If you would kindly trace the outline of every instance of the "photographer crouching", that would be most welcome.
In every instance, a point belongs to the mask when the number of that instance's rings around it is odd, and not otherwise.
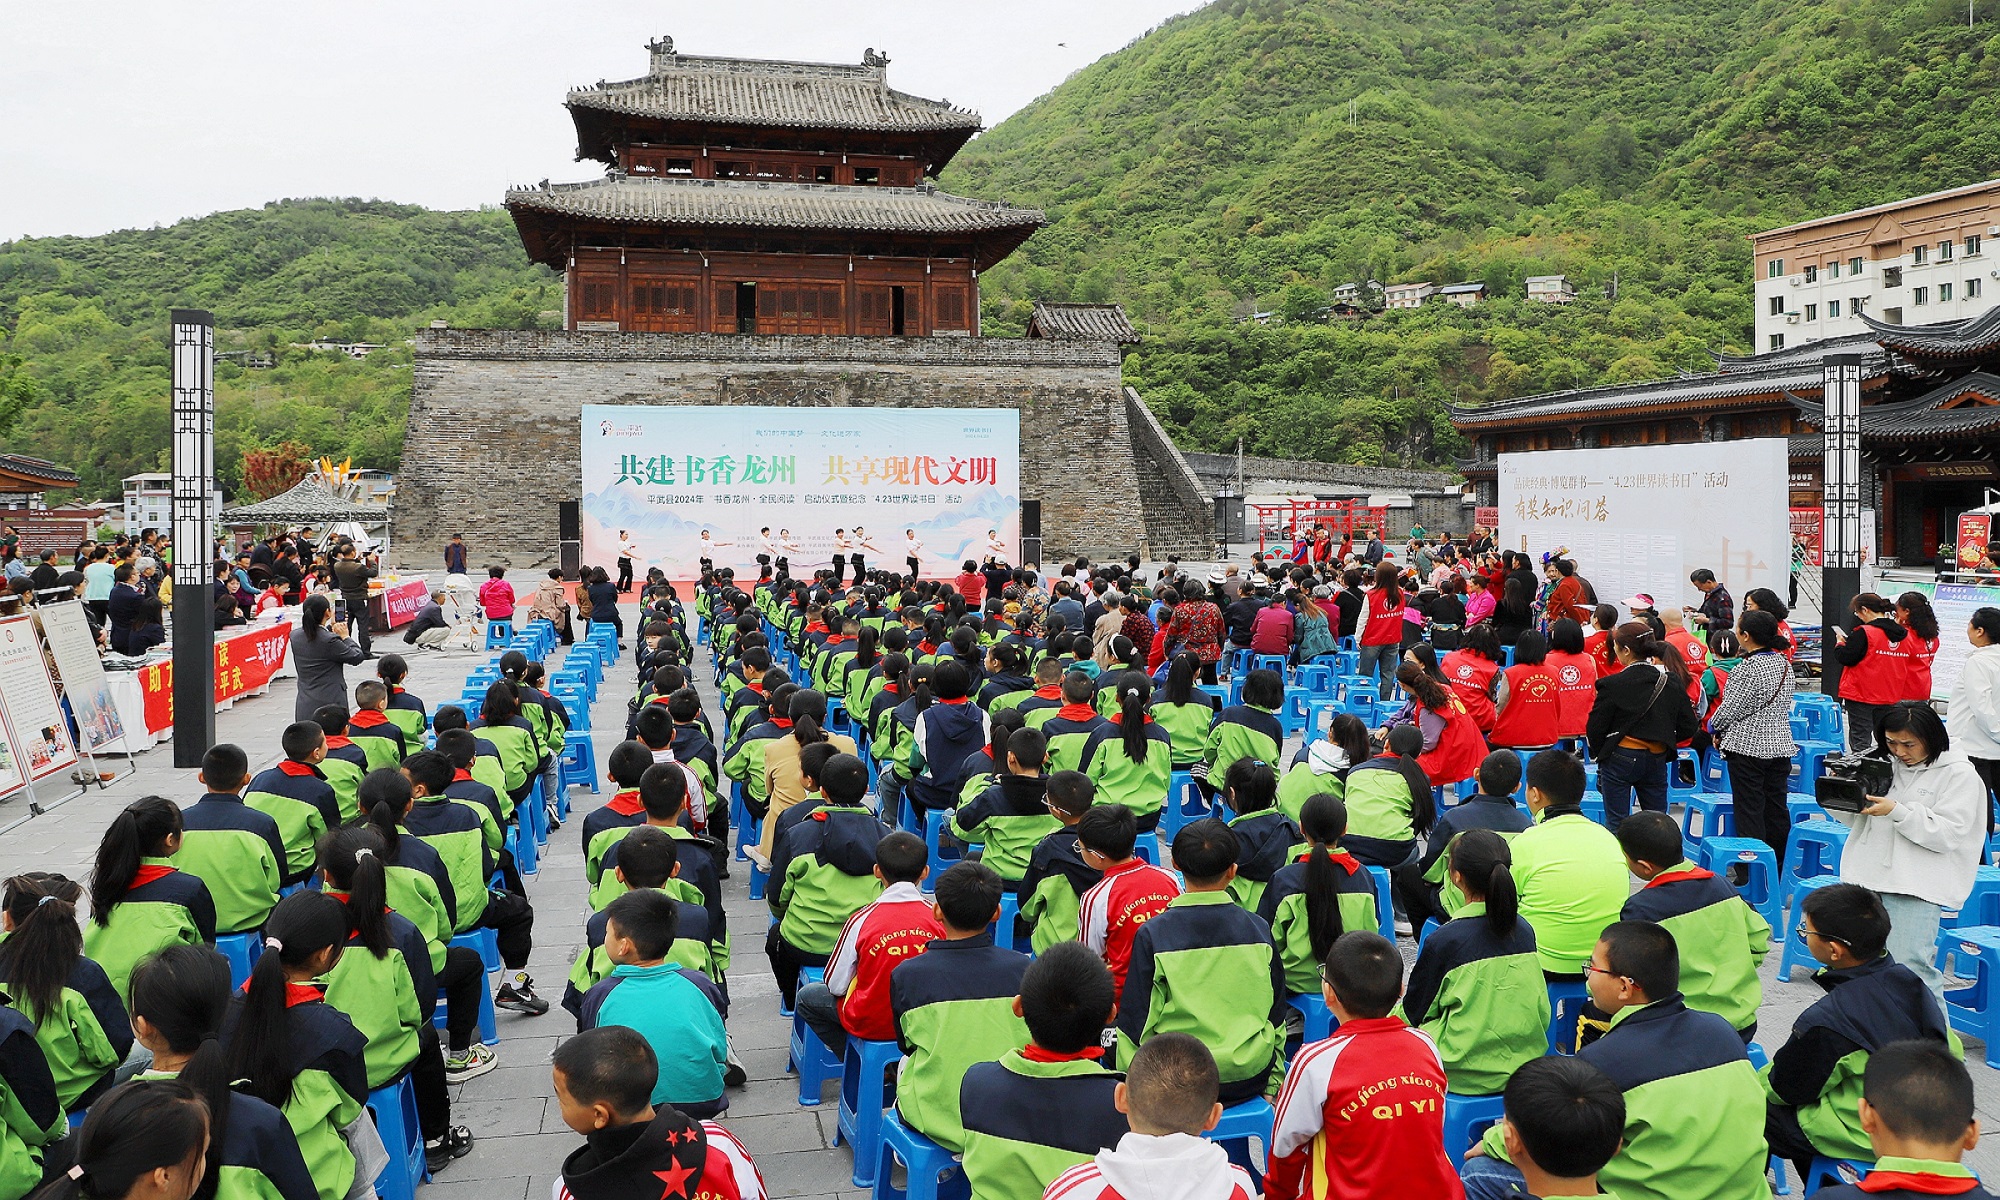
[[[1950,747],[1944,723],[1927,703],[1907,701],[1886,707],[1876,724],[1874,756],[1889,759],[1892,777],[1886,796],[1867,794],[1865,806],[1854,812],[1828,807],[1828,815],[1852,828],[1841,861],[1840,880],[1865,886],[1879,894],[1892,922],[1886,948],[1896,961],[1915,971],[1944,1006],[1942,977],[1934,962],[1941,911],[1958,908],[1968,896],[1986,845],[1986,789],[1968,757]]]

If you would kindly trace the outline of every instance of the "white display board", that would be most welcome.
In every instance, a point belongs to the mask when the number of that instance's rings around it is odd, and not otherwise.
[[[59,705],[32,616],[23,614],[0,619],[0,719],[0,724],[12,746],[13,765],[35,782],[73,766],[78,760],[68,732],[67,721]]]
[[[81,601],[43,605],[34,610],[84,745],[88,752],[97,752],[122,741],[125,731]]]
[[[1763,586],[1785,595],[1790,561],[1787,443],[1781,438],[1727,442],[1500,454],[1498,464],[1500,545],[1536,556],[1566,546],[1602,602],[1619,605],[1634,593],[1652,595],[1659,610],[1699,605],[1702,596],[1687,579],[1698,568],[1710,568],[1735,598],[1739,612],[1745,592]]]

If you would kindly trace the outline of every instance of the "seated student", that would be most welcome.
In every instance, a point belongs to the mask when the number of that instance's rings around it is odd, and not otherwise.
[[[1500,1125],[1504,1150],[1523,1175],[1525,1190],[1515,1196],[1554,1197],[1599,1197],[1597,1175],[1621,1147],[1625,1122],[1625,1099],[1617,1083],[1594,1065],[1577,1057],[1545,1056],[1525,1062],[1508,1080],[1503,1094],[1504,1114]]]
[[[466,1126],[451,1126],[447,1065],[433,1021],[440,987],[432,970],[427,942],[413,924],[386,906],[386,873],[379,834],[365,827],[338,830],[323,839],[320,857],[325,893],[346,906],[351,931],[341,954],[317,983],[323,987],[325,1002],[346,1015],[367,1040],[364,1059],[371,1091],[407,1075],[412,1080],[423,1135],[439,1168],[470,1149],[473,1138]],[[484,976],[459,981],[452,998],[455,1015],[468,1041],[476,1028],[479,991]]]
[[[1114,695],[1119,706],[1116,718],[1097,730],[1084,745],[1080,769],[1095,782],[1102,802],[1123,804],[1139,815],[1141,832],[1149,832],[1157,825],[1174,768],[1171,734],[1152,721],[1147,709],[1152,690],[1151,681],[1140,671],[1126,671],[1116,678]]]
[[[1574,980],[1604,927],[1617,920],[1630,890],[1623,854],[1613,834],[1580,813],[1585,780],[1582,764],[1570,754],[1554,749],[1537,752],[1527,766],[1528,806],[1537,822],[1512,840],[1513,874],[1520,897],[1520,912],[1536,933],[1537,953],[1549,978]]]
[[[1457,915],[1430,934],[1419,949],[1400,1011],[1434,1040],[1454,1094],[1489,1095],[1499,1091],[1521,1064],[1545,1054],[1551,1009],[1531,926],[1520,917],[1508,843],[1492,830],[1473,830],[1459,836],[1448,857],[1450,881],[1465,900]]]
[[[680,878],[681,868],[677,841],[664,829],[643,825],[629,831],[617,847],[620,859],[606,878],[614,877],[620,889],[605,902],[629,891],[650,890],[665,892],[677,905],[676,937],[666,957],[681,966],[703,973],[722,987],[718,972],[727,959],[720,959],[707,913],[697,891]],[[583,996],[593,985],[611,973],[613,965],[604,946],[605,910],[599,909],[586,922],[586,944],[572,965],[561,1006],[574,1015],[580,1015]]]
[[[723,1022],[727,1001],[709,978],[667,960],[676,937],[678,910],[672,899],[657,891],[643,890],[622,894],[606,908],[604,947],[615,968],[584,995],[578,1032],[602,1026],[623,1025],[637,1029],[654,1048],[662,1069],[650,1097],[655,1105],[671,1104],[690,1117],[716,1116],[727,1108],[724,1075],[729,1050]]]
[[[1320,987],[1320,969],[1337,938],[1348,929],[1378,929],[1377,893],[1371,873],[1341,846],[1347,820],[1344,804],[1332,794],[1319,794],[1306,801],[1303,813],[1307,850],[1277,872],[1262,895],[1257,912],[1269,928],[1285,972],[1285,995],[1315,995]]]
[[[189,1088],[171,1080],[134,1081],[109,1094],[100,1110],[93,1110],[74,1139],[74,1161],[65,1172],[49,1171],[54,1178],[33,1193],[37,1200],[96,1200],[107,1197],[189,1200],[198,1194],[205,1175],[203,1153],[213,1127],[205,1105]],[[146,603],[156,611],[161,605],[156,597]]]
[[[1771,947],[1771,927],[1726,880],[1686,860],[1680,826],[1668,814],[1643,810],[1625,818],[1616,834],[1631,873],[1646,884],[1626,901],[1620,919],[1660,923],[1675,936],[1680,959],[1682,993],[1690,1008],[1715,1013],[1730,1022],[1746,1043],[1754,1040],[1763,991],[1758,969]]]
[[[226,743],[213,746],[205,753],[199,776],[207,794],[182,812],[183,838],[175,866],[201,879],[214,900],[218,935],[257,929],[275,904],[288,859],[276,820],[245,805],[240,794],[249,779],[247,757],[240,748]]]
[[[1626,1108],[1623,1146],[1598,1174],[1601,1188],[1622,1200],[1766,1200],[1771,1195],[1765,1172],[1770,1152],[1756,1121],[1763,1094],[1740,1039],[1721,1017],[1687,1008],[1678,991],[1678,955],[1672,933],[1651,923],[1618,921],[1609,925],[1590,952],[1587,982],[1595,1007],[1614,1015],[1609,1031],[1577,1054],[1610,1077],[1623,1091]],[[1495,1125],[1467,1156],[1462,1174],[1468,1200],[1496,1200],[1517,1195],[1523,1173],[1505,1159],[1504,1133]]]
[[[788,681],[773,685],[763,707],[752,710],[756,715],[746,721],[746,726],[730,745],[723,762],[723,772],[726,777],[743,785],[745,806],[753,817],[762,818],[769,806],[769,779],[764,766],[765,757],[776,741],[789,735],[792,725],[789,710],[791,698],[799,689]],[[650,710],[642,710],[641,719],[646,719]]]
[[[1082,896],[1102,878],[1101,872],[1083,862],[1078,833],[1081,817],[1094,803],[1094,784],[1080,772],[1057,772],[1048,777],[1045,800],[1048,810],[1061,824],[1036,845],[1018,887],[1020,920],[1030,927],[1032,950],[1039,955],[1058,942],[1081,939],[1080,910]]]
[[[84,932],[84,953],[103,968],[115,991],[123,997],[135,965],[167,945],[213,943],[216,936],[215,904],[201,878],[179,871],[170,861],[183,846],[182,810],[169,799],[152,795],[133,802],[112,819],[101,840],[90,882],[91,919]]]
[[[988,742],[968,757],[965,765],[966,781],[961,789],[958,805],[962,808],[976,798],[1006,773],[1008,739],[1025,727],[1025,717],[1016,710],[1008,709],[988,716]]]
[[[787,833],[799,822],[825,804],[825,798],[819,779],[827,763],[841,751],[829,743],[821,742],[806,747],[800,752],[799,766],[806,798],[801,802],[788,808],[775,819],[773,845],[780,844]]]
[[[490,782],[478,778],[472,771],[478,760],[477,737],[465,729],[452,729],[436,735],[436,751],[446,757],[453,767],[453,782],[446,788],[445,797],[484,813],[501,833],[503,848],[508,823],[505,815],[504,794]],[[512,855],[503,850],[503,858],[511,861]]]
[[[843,754],[857,754],[856,741],[846,735],[824,730],[827,707],[826,697],[818,691],[802,690],[792,693],[789,705],[791,724],[783,736],[770,740],[765,747],[763,761],[767,801],[765,817],[767,831],[775,831],[775,817],[804,800],[806,792],[800,767],[800,755],[811,745],[827,743]],[[767,836],[760,847],[768,857],[776,843]]]
[[[626,1026],[605,1025],[565,1040],[552,1055],[554,1088],[564,1123],[589,1141],[566,1158],[552,1200],[650,1200],[663,1180],[682,1180],[677,1196],[765,1200],[764,1184],[746,1149],[724,1126],[710,1121],[694,1121],[675,1108],[655,1109],[650,1098],[659,1076],[659,1059],[644,1036]]]
[[[617,790],[606,803],[584,815],[581,825],[581,842],[585,858],[585,882],[588,887],[595,887],[601,874],[601,859],[606,849],[620,839],[625,831],[645,822],[644,805],[639,793],[640,780],[652,762],[651,753],[639,741],[625,741],[614,747],[607,759],[607,776]]]
[[[390,653],[379,657],[376,674],[388,691],[385,713],[404,735],[406,749],[421,744],[428,725],[427,709],[422,700],[406,690],[403,686],[408,674],[408,664],[400,654]]]
[[[1239,857],[1231,894],[1245,909],[1256,911],[1273,876],[1303,850],[1303,838],[1296,824],[1275,807],[1278,778],[1274,769],[1262,761],[1238,759],[1223,778],[1219,801],[1231,812],[1227,822],[1239,841]]]
[[[1064,1172],[1048,1189],[1043,1200],[1117,1200],[1171,1180],[1171,1193],[1186,1200],[1255,1200],[1259,1193],[1258,1181],[1230,1161],[1225,1148],[1201,1136],[1216,1126],[1221,1114],[1218,1070],[1212,1055],[1199,1039],[1185,1034],[1169,1033],[1156,1036],[1136,1051],[1124,1080],[1115,1087],[1114,1103],[1132,1127],[1115,1148],[1099,1151],[1094,1159]]]
[[[658,828],[677,842],[677,883],[669,889],[677,898],[704,905],[717,971],[726,971],[730,961],[730,940],[721,896],[719,863],[727,858],[727,851],[712,839],[694,834],[687,829],[688,775],[680,763],[655,763],[640,778],[639,793],[645,812],[644,826]],[[615,871],[623,839],[604,849],[598,885],[589,896],[591,910],[599,911],[625,889]],[[830,747],[820,747],[830,759],[833,752]]]
[[[1856,1096],[1865,1092],[1862,1075],[1872,1051],[1893,1042],[1920,1041],[1948,1045],[1952,1038],[1936,1000],[1920,977],[1885,951],[1891,921],[1877,894],[1858,885],[1838,883],[1806,894],[1798,927],[1808,950],[1826,967],[1813,977],[1826,992],[1797,1018],[1785,1043],[1774,1052],[1764,1080],[1769,1100],[1765,1131],[1772,1153],[1794,1160],[1803,1179],[1812,1157],[1865,1158],[1870,1154],[1867,1132],[1861,1128]]]
[[[1324,793],[1344,797],[1345,781],[1352,768],[1372,757],[1369,731],[1359,717],[1343,713],[1330,718],[1326,737],[1301,746],[1281,780],[1277,796],[1277,807],[1296,822],[1304,803],[1311,796]]]
[[[1016,695],[1003,698],[988,712],[1017,711],[1025,718],[1038,711],[1059,709],[1064,704],[1062,684],[1064,671],[1061,663],[1052,655],[1041,659],[1035,668],[1033,690],[1026,695]]]
[[[324,758],[317,764],[322,774],[336,793],[342,822],[353,821],[360,813],[357,794],[360,781],[370,770],[364,750],[353,744],[347,733],[349,715],[345,705],[328,705],[314,711],[313,719],[322,729],[326,751]]]
[[[60,875],[30,872],[7,879],[0,903],[0,984],[7,1004],[34,1023],[35,1037],[47,1059],[62,1106],[70,1112],[81,1112],[112,1086],[114,1074],[131,1049],[131,1027],[124,1004],[102,968],[84,955],[75,904],[84,894],[80,885]]]
[[[1116,1009],[1116,995],[1109,972],[1093,953],[1076,943],[1061,943],[1028,965],[1012,1008],[1024,1019],[1031,1040],[1026,1046],[967,1069],[960,1086],[960,1108],[965,1125],[964,1171],[975,1197],[1032,1197],[1040,1194],[1065,1171],[1118,1144],[1131,1127],[1114,1100],[1120,1077],[1102,1066],[1101,1034]]]
[[[492,789],[500,805],[499,820],[504,827],[513,817],[515,804],[506,787],[505,772],[497,746],[472,732],[463,709],[455,705],[443,705],[432,715],[431,728],[438,740],[438,749],[450,753],[444,740],[448,735],[462,732],[473,738],[473,757],[469,766],[461,767],[474,779]]]
[[[1863,1078],[1858,1120],[1870,1139],[1875,1165],[1861,1184],[1839,1184],[1816,1192],[1824,1200],[1909,1200],[1942,1195],[1962,1196],[1970,1200],[1991,1200],[1995,1194],[1981,1186],[1962,1162],[1963,1155],[1975,1147],[1979,1138],[1973,1086],[1965,1065],[1951,1050],[1928,1040],[1886,1044],[1871,1054]]]
[[[152,1064],[134,1078],[142,1080],[179,1080],[204,1099],[209,1112],[210,1134],[206,1177],[215,1180],[217,1200],[317,1200],[317,1191],[285,1116],[272,1104],[233,1089],[225,1053],[215,1033],[223,1026],[232,993],[228,962],[210,947],[171,946],[140,965],[132,977],[131,1025],[139,1043],[152,1054]]]
[[[899,763],[897,774],[902,780],[903,793],[920,813],[928,809],[947,809],[956,805],[967,776],[965,764],[969,757],[988,742],[987,715],[968,700],[972,679],[964,664],[948,658],[933,666],[930,678],[930,703],[917,711],[911,733],[906,777]]]
[[[951,830],[954,837],[985,846],[980,860],[1016,889],[1039,842],[1062,824],[1049,811],[1046,795],[1047,780],[1043,773],[1048,745],[1041,731],[1023,728],[1005,734],[1002,769],[993,783],[954,812]]]
[[[1284,682],[1277,673],[1266,669],[1248,671],[1243,680],[1242,703],[1224,708],[1217,717],[1211,730],[1207,755],[1211,779],[1227,778],[1231,768],[1239,760],[1251,760],[1268,764],[1280,763],[1284,736],[1283,728],[1276,714],[1284,699]]]
[[[1476,794],[1440,814],[1427,836],[1425,851],[1418,861],[1392,871],[1392,883],[1412,927],[1420,932],[1429,920],[1450,920],[1465,901],[1449,887],[1447,852],[1454,838],[1474,829],[1488,829],[1507,837],[1527,829],[1532,821],[1512,800],[1522,780],[1522,760],[1511,749],[1490,752],[1478,766]]]
[[[1024,714],[1027,727],[1039,730],[1047,740],[1050,770],[1081,770],[1084,752],[1092,738],[1111,725],[1095,708],[1096,684],[1091,676],[1073,668],[1064,675],[1062,687],[1063,706],[1053,709],[1038,709]]]
[[[355,708],[346,731],[349,738],[362,749],[371,769],[399,766],[408,751],[408,743],[401,728],[388,717],[389,689],[380,679],[362,681],[355,686]]]
[[[1158,1033],[1179,1032],[1198,1035],[1217,1057],[1223,1103],[1233,1104],[1264,1093],[1273,1068],[1283,1069],[1285,971],[1266,923],[1232,902],[1227,889],[1236,871],[1237,837],[1223,822],[1209,817],[1186,825],[1173,840],[1174,863],[1185,879],[1186,890],[1135,931],[1116,1018],[1118,1062],[1127,1064],[1136,1048]],[[1226,989],[1212,986],[1222,978],[1231,981]]]
[[[1364,863],[1393,870],[1418,859],[1417,836],[1428,833],[1436,817],[1430,780],[1416,760],[1422,749],[1422,734],[1416,725],[1400,725],[1389,730],[1382,753],[1356,765],[1347,776],[1343,798],[1349,813],[1348,850]]]
[[[243,1091],[280,1109],[292,1129],[321,1200],[344,1200],[353,1191],[357,1161],[341,1132],[361,1116],[369,1093],[365,1055],[366,1039],[345,1014],[326,1003],[313,982],[332,971],[351,932],[347,907],[326,893],[305,889],[286,897],[273,909],[265,927],[265,946],[245,986],[234,996],[221,1031],[229,1060],[229,1079],[243,1080]]]
[[[963,1151],[966,1138],[959,1107],[961,1078],[972,1065],[994,1060],[1027,1042],[1027,1028],[1013,1005],[1030,957],[994,944],[991,931],[1003,889],[1000,877],[977,861],[954,864],[937,880],[933,912],[941,933],[920,955],[894,966],[889,975],[888,1004],[896,1036],[906,1056],[897,1082],[896,1109],[910,1127],[957,1154]]]
[[[1036,693],[1037,682],[1027,674],[1026,653],[1021,645],[1010,642],[998,642],[988,649],[985,665],[986,678],[979,688],[976,703],[990,714],[1015,707]]]
[[[490,684],[483,698],[478,719],[468,726],[498,749],[507,793],[517,805],[527,799],[541,761],[541,746],[533,727],[523,715],[519,689],[514,681],[502,678]]]
[[[1092,805],[1079,819],[1077,827],[1078,850],[1085,865],[1101,873],[1101,879],[1086,891],[1079,902],[1080,942],[1104,960],[1120,993],[1124,987],[1134,939],[1142,926],[1163,911],[1182,889],[1174,874],[1146,862],[1135,855],[1137,817],[1122,805]]]
[[[896,1037],[895,1019],[890,1007],[890,972],[899,964],[922,954],[942,933],[932,902],[918,887],[928,872],[928,851],[922,839],[904,830],[886,835],[876,847],[874,874],[883,889],[878,896],[848,918],[838,937],[824,973],[824,982],[807,984],[796,993],[797,1012],[836,1057],[844,1054],[848,1036],[885,1042]]]
[[[1267,1200],[1393,1197],[1456,1197],[1459,1191],[1443,1146],[1443,1110],[1448,1081],[1431,1040],[1392,1014],[1403,989],[1403,965],[1394,943],[1369,930],[1343,933],[1326,960],[1322,994],[1338,1025],[1330,1038],[1300,1048],[1277,1099],[1265,1186]],[[1390,1115],[1384,1115],[1385,1081],[1395,1081]]]
[[[490,812],[478,804],[457,802],[448,795],[457,771],[449,758],[438,751],[424,750],[410,756],[401,769],[412,785],[413,804],[401,821],[406,833],[434,848],[445,865],[456,903],[454,934],[480,926],[493,895],[488,884],[495,871],[503,837]]]
[[[245,805],[269,816],[277,823],[285,851],[282,885],[287,886],[303,881],[313,871],[317,841],[321,835],[343,823],[338,796],[317,765],[327,756],[324,732],[315,721],[289,724],[280,738],[285,759],[252,779],[244,796]]]
[[[829,760],[820,777],[826,803],[794,827],[776,848],[768,893],[771,910],[778,919],[767,936],[767,954],[786,1006],[792,1008],[801,967],[825,965],[848,918],[876,897],[881,885],[875,875],[875,849],[890,831],[863,803],[867,782],[865,766],[854,755],[840,754]]]

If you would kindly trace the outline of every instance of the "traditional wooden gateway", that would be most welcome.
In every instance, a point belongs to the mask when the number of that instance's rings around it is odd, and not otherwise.
[[[602,180],[512,189],[505,198],[530,257],[565,274],[567,329],[697,333],[897,335],[978,334],[978,274],[1016,249],[1046,221],[1042,212],[942,193],[932,180],[982,124],[976,113],[890,89],[886,56],[870,50],[859,66],[684,56],[665,38],[649,43],[651,70],[639,79],[574,88],[565,101],[577,129],[577,158],[602,161],[609,169]]]
[[[1839,353],[1863,356],[1863,505],[1878,512],[1879,554],[1910,564],[1931,564],[1939,545],[1953,540],[1958,513],[1982,505],[1986,487],[2000,487],[2000,308],[1980,316],[1942,324],[1902,327],[1863,317],[1871,332],[1750,357],[1719,357],[1718,371],[1661,381],[1572,390],[1449,410],[1453,424],[1473,442],[1474,454],[1457,465],[1476,486],[1480,504],[1497,504],[1497,458],[1500,453],[1552,449],[1662,445],[1784,436],[1790,441],[1790,500],[1795,509],[1821,506],[1824,453],[1823,357]]]

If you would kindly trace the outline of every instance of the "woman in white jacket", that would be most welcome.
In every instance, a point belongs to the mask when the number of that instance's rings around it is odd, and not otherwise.
[[[1948,708],[1947,729],[1956,747],[1971,760],[1992,796],[2000,799],[2000,608],[1987,606],[1974,611],[1966,633],[1972,649],[1965,660]],[[1989,811],[1988,831],[1992,824]]]
[[[1868,796],[1869,805],[1857,814],[1829,813],[1852,828],[1842,856],[1840,880],[1868,887],[1879,894],[1892,922],[1887,947],[1896,961],[1916,972],[1944,1005],[1942,979],[1934,961],[1941,910],[1960,907],[1969,893],[1986,843],[1986,788],[1963,751],[1952,749],[1944,723],[1927,703],[1908,701],[1887,707],[1876,727],[1877,751],[1886,751],[1894,773],[1888,796]]]

